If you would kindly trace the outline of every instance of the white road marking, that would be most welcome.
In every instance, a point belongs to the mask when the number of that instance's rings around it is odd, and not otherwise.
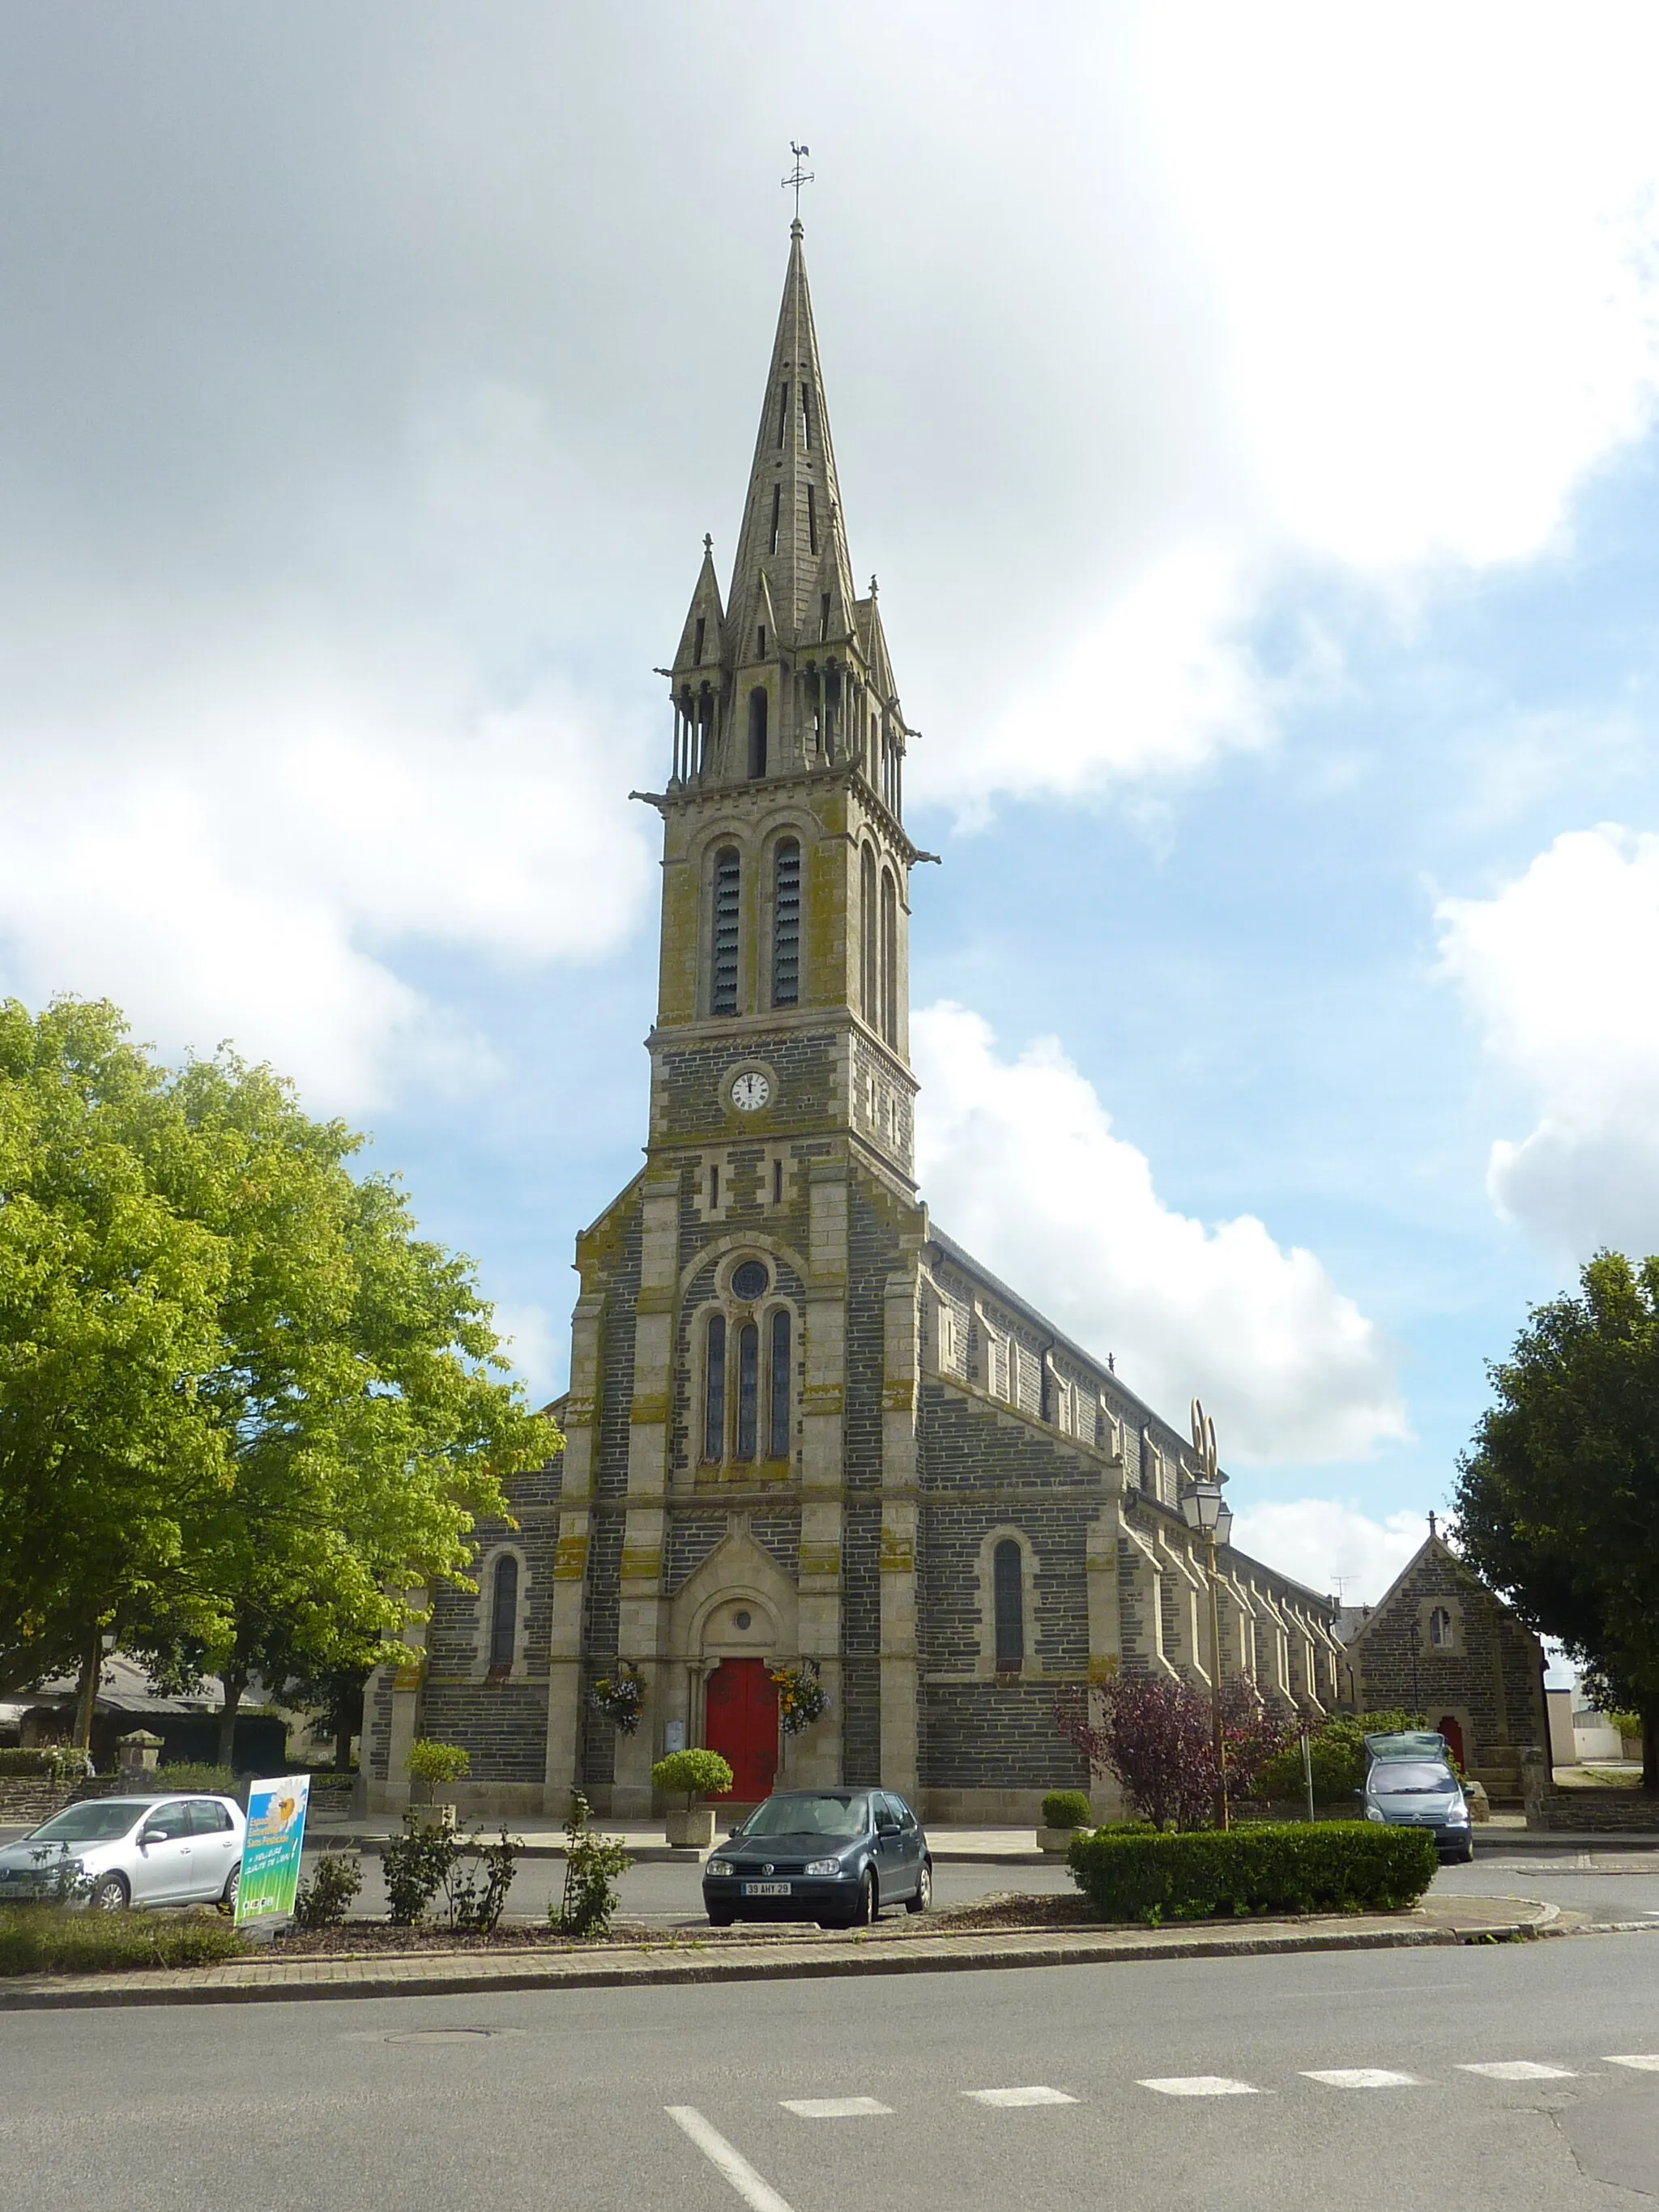
[[[867,2116],[891,2116],[891,2108],[872,2098],[862,2096],[837,2098],[780,2100],[784,2108],[802,2118],[811,2119],[820,2119]]]
[[[1513,2061],[1462,2064],[1458,2069],[1495,2080],[1506,2081],[1525,2081],[1577,2078],[1575,2070],[1527,2061]]]
[[[1608,2056],[1605,2063],[1639,2070],[1659,2072],[1659,2054],[1644,2054],[1640,2055]]]
[[[1327,2069],[1304,2069],[1305,2078],[1334,2087],[1347,2089],[1377,2089],[1423,2085],[1419,2079],[1408,2074],[1380,2069],[1360,2068]]]
[[[1068,2094],[1047,2086],[1033,2086],[964,2091],[961,2094],[989,2106],[1010,2108],[1073,2104],[1078,2100]]]
[[[695,2107],[671,2106],[664,2109],[729,2183],[752,2212],[792,2212],[792,2208]]]
[[[1159,2077],[1142,2080],[1139,2085],[1164,2094],[1174,2096],[1214,2096],[1255,2094],[1259,2093],[1253,2085],[1233,2078],[1212,2075],[1197,2075],[1187,2077]]]

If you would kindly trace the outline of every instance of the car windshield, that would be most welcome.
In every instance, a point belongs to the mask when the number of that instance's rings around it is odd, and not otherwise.
[[[862,1834],[867,1825],[867,1800],[861,1795],[804,1793],[775,1796],[763,1802],[737,1832],[744,1837],[775,1837],[784,1835],[819,1835],[843,1840]]]
[[[1383,1795],[1448,1793],[1456,1787],[1454,1777],[1443,1767],[1390,1760],[1373,1769],[1370,1784],[1374,1792]]]
[[[89,1802],[69,1806],[34,1830],[26,1840],[71,1843],[112,1840],[126,1835],[149,1808],[129,1801]]]

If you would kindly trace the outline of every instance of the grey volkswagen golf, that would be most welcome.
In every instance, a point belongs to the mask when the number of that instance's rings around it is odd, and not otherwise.
[[[902,1902],[912,1914],[925,1911],[931,1903],[933,1869],[926,1833],[907,1803],[890,1792],[877,1790],[819,1790],[775,1793],[713,1850],[703,1867],[702,1888],[707,1917],[714,1926],[728,1926],[738,1918],[811,1919],[827,1928],[866,1924],[887,1905]]]

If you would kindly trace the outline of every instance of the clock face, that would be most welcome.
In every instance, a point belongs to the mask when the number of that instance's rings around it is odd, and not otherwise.
[[[772,1094],[770,1082],[765,1075],[754,1070],[738,1075],[732,1082],[730,1094],[732,1104],[742,1112],[754,1112],[765,1106]]]

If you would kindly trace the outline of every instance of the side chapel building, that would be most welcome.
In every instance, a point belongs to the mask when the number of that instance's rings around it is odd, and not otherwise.
[[[652,803],[664,827],[660,979],[642,1169],[576,1243],[579,1278],[562,1454],[511,1486],[515,1526],[480,1526],[477,1595],[435,1592],[422,1665],[383,1672],[371,1686],[366,1747],[372,1806],[407,1800],[406,1751],[417,1735],[465,1745],[477,1806],[562,1816],[574,1786],[612,1816],[649,1812],[651,1764],[678,1742],[708,1743],[730,1758],[745,1801],[779,1782],[885,1784],[936,1819],[1032,1819],[1042,1790],[1087,1780],[1052,1723],[1056,1692],[1122,1668],[1182,1675],[1206,1689],[1212,1665],[1202,1553],[1178,1510],[1192,1455],[1182,1435],[934,1224],[915,1183],[907,961],[915,848],[902,818],[907,732],[876,595],[855,592],[797,221],[727,599],[708,545],[673,662],[672,772]],[[1222,1552],[1221,1668],[1312,1714],[1334,1703],[1338,1656],[1330,1601],[1230,1549]],[[824,1717],[782,1744],[771,1668],[812,1660],[830,1695]],[[593,1681],[636,1667],[646,1692],[638,1730],[623,1734],[592,1703]]]

